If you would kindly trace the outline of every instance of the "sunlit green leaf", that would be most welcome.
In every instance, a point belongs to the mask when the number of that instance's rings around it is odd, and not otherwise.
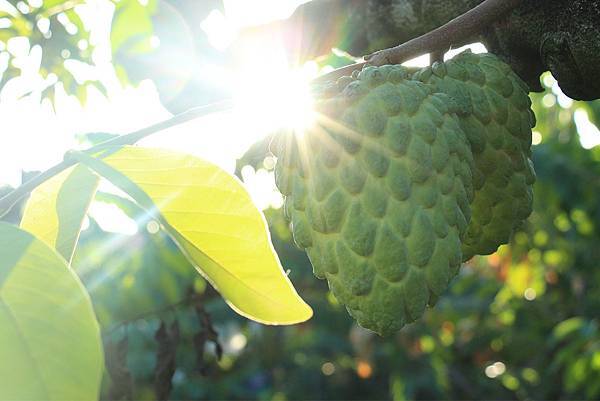
[[[299,297],[285,273],[272,246],[264,217],[254,204],[239,180],[212,164],[188,155],[163,150],[134,147],[125,147],[101,160],[80,153],[74,154],[78,159],[133,197],[144,209],[158,211],[158,218],[190,260],[223,296],[234,310],[251,319],[268,324],[291,324],[307,320],[312,314],[310,307]]]
[[[17,16],[11,20],[12,24],[12,29],[16,32],[16,36],[22,36],[26,37],[31,36],[33,27],[31,23],[25,18],[21,16]]]
[[[557,340],[563,340],[569,335],[573,333],[582,328],[585,322],[581,317],[574,317],[563,321],[556,326],[553,331],[553,338]]]
[[[98,398],[103,360],[99,328],[87,293],[75,274],[61,257],[45,244],[28,233],[6,223],[0,223],[0,400],[92,400]]]
[[[83,219],[94,196],[99,181],[98,176],[84,166],[77,166],[68,169],[52,178],[33,191],[26,205],[20,227],[35,235],[51,247],[56,249],[67,261],[71,260],[79,235]]]
[[[152,50],[148,41],[153,33],[153,25],[151,17],[155,10],[156,6],[156,1],[151,1],[145,6],[141,4],[138,0],[124,0],[116,4],[117,6],[113,19],[110,37],[113,53],[121,51],[127,51],[140,52]]]
[[[44,9],[48,9],[59,6],[63,5],[65,2],[65,0],[44,0],[43,3],[43,7]]]

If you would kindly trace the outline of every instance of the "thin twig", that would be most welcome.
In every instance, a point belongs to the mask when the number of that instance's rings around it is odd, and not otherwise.
[[[232,101],[228,100],[211,104],[191,109],[183,113],[174,116],[166,120],[131,133],[116,137],[92,147],[84,151],[89,154],[93,154],[109,147],[131,145],[148,136],[158,132],[184,123],[203,116],[216,112],[227,110],[233,107]],[[28,194],[39,185],[56,175],[77,163],[74,158],[67,158],[31,179],[15,189],[0,199],[0,217],[6,215],[14,205],[24,196]]]
[[[313,83],[318,84],[333,81],[342,76],[351,75],[354,71],[362,69],[366,64],[377,66],[388,64],[399,64],[425,53],[437,53],[444,52],[450,49],[452,45],[456,44],[482,32],[494,22],[506,15],[520,4],[524,0],[486,0],[477,6],[436,29],[402,44],[397,46],[379,51],[364,57],[366,61],[342,67],[332,71],[317,78]]]

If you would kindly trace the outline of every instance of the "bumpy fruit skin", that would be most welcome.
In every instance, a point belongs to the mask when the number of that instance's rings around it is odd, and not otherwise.
[[[446,94],[434,92],[431,86],[407,78],[408,72],[400,66],[367,67],[355,78],[346,77],[330,90],[333,94],[318,105],[322,115],[319,126],[301,135],[282,133],[271,146],[277,157],[276,182],[285,199],[285,213],[291,219],[294,241],[307,251],[317,277],[326,278],[333,293],[362,326],[383,335],[389,334],[420,317],[427,306],[435,303],[459,268],[462,259],[461,241],[470,219],[470,203],[473,197],[472,180],[473,161],[469,143],[459,124],[455,103]]]
[[[467,260],[476,254],[486,255],[494,252],[500,245],[508,242],[512,233],[532,212],[533,186],[535,175],[531,161],[531,128],[536,125],[526,84],[504,63],[491,53],[476,55],[466,51],[443,63],[436,63],[415,73],[413,78],[429,84],[437,91],[446,93],[457,103],[461,126],[469,140],[475,163],[473,178],[475,196],[472,205],[472,217],[462,245],[463,260]]]

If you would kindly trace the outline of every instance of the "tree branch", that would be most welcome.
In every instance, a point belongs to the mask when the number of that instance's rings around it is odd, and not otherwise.
[[[366,56],[365,60],[373,65],[398,64],[425,52],[433,52],[446,51],[454,44],[478,34],[519,5],[522,0],[486,0],[477,6],[436,29],[393,48],[382,50]]]
[[[361,69],[365,64],[378,66],[388,64],[398,64],[425,53],[437,53],[444,52],[450,49],[452,45],[458,43],[482,32],[493,23],[504,16],[518,6],[524,0],[485,0],[479,5],[432,31],[394,47],[375,52],[364,57],[366,61],[337,69],[316,79],[314,83],[319,84],[336,79],[345,75],[351,75],[353,71]]]

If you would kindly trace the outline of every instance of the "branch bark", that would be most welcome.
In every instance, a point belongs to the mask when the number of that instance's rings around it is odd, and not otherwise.
[[[523,0],[486,0],[477,6],[436,29],[393,48],[382,50],[366,56],[365,60],[373,65],[397,64],[426,52],[436,52],[449,50],[452,45],[481,33],[494,22],[503,17],[519,5]]]
[[[337,69],[318,78],[314,82],[318,84],[334,80],[345,75],[351,75],[353,71],[361,69],[365,65],[381,66],[387,64],[398,64],[425,53],[437,53],[444,52],[450,49],[452,45],[470,38],[479,34],[487,28],[494,22],[506,15],[520,4],[523,0],[486,0],[474,8],[455,18],[440,27],[400,45],[373,53],[364,57],[366,61]]]

